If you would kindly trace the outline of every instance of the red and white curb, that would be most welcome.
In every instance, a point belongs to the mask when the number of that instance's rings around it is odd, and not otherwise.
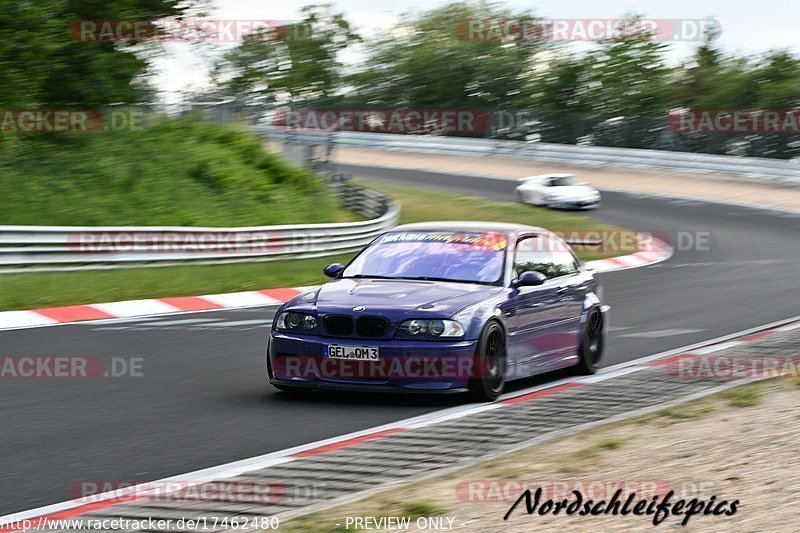
[[[287,302],[311,287],[295,287],[217,294],[189,297],[174,297],[59,307],[46,308],[33,310],[0,312],[0,330],[39,327],[78,322],[165,315],[184,313],[276,305]]]
[[[176,314],[216,310],[277,305],[287,302],[297,295],[314,287],[296,287],[271,289],[188,297],[173,297],[47,308],[28,310],[0,312],[0,330],[32,328],[79,322]],[[661,241],[653,238],[640,239],[641,251],[630,255],[588,262],[587,265],[599,272],[606,272],[648,266],[668,259],[673,254],[673,249]]]
[[[678,356],[691,354],[698,355],[711,353],[782,332],[800,329],[800,316],[786,320],[764,325],[722,337],[649,356],[603,369],[595,375],[584,377],[572,377],[504,395],[497,402],[489,404],[471,404],[450,408],[340,436],[168,478],[91,496],[91,503],[78,499],[0,517],[0,533],[24,530],[24,520],[28,529],[36,529],[38,525],[56,520],[75,518],[90,512],[129,502],[136,497],[146,495],[148,490],[158,491],[171,484],[181,487],[194,482],[200,484],[239,476],[254,471],[345,448],[409,430],[433,425],[483,412],[534,401],[562,392],[650,368]]]
[[[610,258],[586,262],[588,266],[599,272],[605,272],[629,269],[643,267],[662,262],[668,259],[672,256],[674,251],[672,247],[662,241],[651,236],[641,234],[638,234],[640,251],[630,255]]]

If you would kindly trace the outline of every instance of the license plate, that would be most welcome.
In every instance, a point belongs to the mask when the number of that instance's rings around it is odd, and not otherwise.
[[[379,347],[361,346],[327,345],[327,356],[331,358],[344,359],[374,361],[379,359]]]

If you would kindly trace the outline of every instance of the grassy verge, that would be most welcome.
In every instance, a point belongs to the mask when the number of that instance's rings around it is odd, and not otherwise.
[[[349,256],[337,257],[291,261],[199,266],[186,266],[95,271],[7,274],[0,274],[0,310],[21,309],[171,296],[189,296],[270,288],[310,285],[323,280],[322,268],[329,263],[347,261]]]
[[[407,223],[434,220],[469,220],[517,223],[543,227],[559,233],[599,231],[608,232],[620,231],[619,235],[625,234],[632,236],[632,232],[604,224],[586,215],[581,215],[516,203],[503,202],[472,196],[462,196],[435,190],[409,187],[380,183],[360,181],[360,183],[387,194],[402,204],[401,223]],[[576,252],[585,260],[590,260],[623,255],[635,252],[634,247],[628,245],[632,239],[622,237],[613,241],[621,245],[619,249],[599,250],[595,247],[575,247]]]
[[[0,196],[3,200],[0,225],[50,225],[219,226],[224,227],[280,224],[290,220],[295,223],[307,223],[351,220],[352,214],[338,208],[323,181],[309,172],[289,166],[280,157],[265,151],[259,138],[247,130],[185,118],[179,120],[163,119],[144,129],[55,136],[0,136]]]
[[[142,298],[193,295],[314,284],[326,280],[321,271],[325,265],[334,262],[346,262],[350,256],[264,263],[205,266],[191,266],[74,272],[0,274],[0,310],[22,309]],[[492,201],[477,197],[462,196],[434,191],[368,183],[367,185],[384,191],[402,204],[401,223],[448,219],[517,222],[567,230],[574,229],[588,230],[609,228],[589,218],[511,203]],[[595,259],[611,255],[620,255],[631,251],[599,252],[591,247],[577,252],[585,259]]]

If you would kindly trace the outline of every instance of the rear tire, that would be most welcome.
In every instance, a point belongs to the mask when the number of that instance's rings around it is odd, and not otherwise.
[[[470,396],[474,401],[483,402],[494,402],[503,391],[505,383],[506,357],[506,340],[505,333],[501,325],[495,321],[491,321],[484,327],[479,340],[474,360],[473,373],[468,385]]]
[[[574,367],[576,374],[586,375],[590,375],[597,372],[604,347],[604,332],[603,315],[599,310],[595,309],[589,312],[579,348],[579,361]]]

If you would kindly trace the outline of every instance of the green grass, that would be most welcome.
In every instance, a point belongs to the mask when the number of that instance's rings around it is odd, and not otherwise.
[[[677,421],[695,419],[700,418],[715,411],[716,407],[706,399],[701,401],[693,402],[662,410],[657,412],[652,415],[653,418],[676,422]]]
[[[98,271],[0,274],[0,310],[27,309],[43,307],[156,297],[181,296],[316,284],[326,280],[321,269],[331,262],[347,262],[349,255],[328,258],[243,264],[144,268]],[[373,184],[374,188],[385,191],[402,204],[401,222],[451,219],[468,220],[488,220],[524,223],[562,229],[598,229],[607,227],[588,218],[510,203],[491,201],[477,197],[468,197],[428,190]],[[583,259],[594,259],[610,255],[619,255],[620,252],[599,252],[592,247],[577,252]],[[284,220],[297,221],[295,216]]]
[[[606,438],[600,440],[596,445],[598,449],[603,450],[615,450],[621,447],[625,442],[625,440],[620,438]]]
[[[590,445],[580,449],[569,455],[562,457],[558,465],[557,465],[562,472],[573,474],[577,474],[598,463],[604,452],[619,449],[626,443],[627,439],[616,437],[606,437],[599,440]]]
[[[300,260],[204,266],[186,266],[74,272],[54,272],[11,274],[0,274],[0,310],[21,309],[170,296],[190,296],[261,289],[273,287],[284,287],[312,285],[326,279],[322,273],[322,268],[329,263],[347,261],[349,256]]]
[[[352,215],[338,208],[322,180],[308,172],[290,166],[279,157],[266,151],[258,137],[242,128],[207,123],[188,118],[164,119],[145,129],[52,135],[0,135],[0,196],[3,200],[0,225],[88,225],[218,226],[225,227],[279,224],[288,220],[296,223],[350,220]]]
[[[341,533],[357,531],[363,531],[359,528],[351,526],[348,528],[342,517],[337,525],[331,517],[327,516],[323,513],[316,513],[298,518],[280,524],[279,530],[283,532],[296,533]]]
[[[448,511],[442,507],[431,502],[423,501],[414,501],[403,504],[401,508],[401,515],[414,519],[422,517],[428,517],[439,516],[444,514]]]
[[[729,405],[736,407],[749,407],[757,405],[760,403],[762,394],[762,388],[757,384],[751,384],[729,389],[721,395],[728,401]]]
[[[281,524],[281,531],[288,531],[292,533],[338,533],[348,531],[363,531],[351,524],[348,528],[344,517],[335,517],[327,513],[315,513],[297,518]],[[402,503],[398,505],[392,504],[381,504],[378,509],[357,516],[368,516],[375,520],[385,517],[407,517],[413,521],[421,517],[431,517],[444,515],[448,511],[443,507],[432,502],[417,500]]]
[[[400,223],[409,223],[436,220],[492,221],[525,224],[547,228],[554,232],[596,231],[631,236],[630,231],[605,224],[584,215],[515,203],[497,201],[474,196],[464,196],[441,191],[357,180],[360,183],[387,194],[402,204]],[[624,255],[635,252],[635,247],[626,246],[631,242],[631,238],[610,239],[608,251],[594,247],[574,247],[578,255],[587,260]],[[614,244],[620,244],[619,248],[614,250]]]

